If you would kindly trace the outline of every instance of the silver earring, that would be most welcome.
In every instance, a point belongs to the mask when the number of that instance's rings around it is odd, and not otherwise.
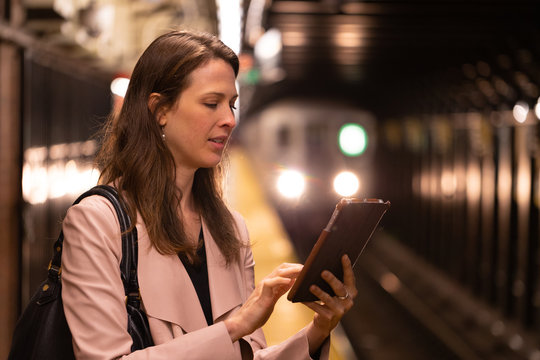
[[[161,126],[161,130],[162,132],[161,136],[163,141],[165,141],[166,136],[165,135],[164,130],[164,126]]]

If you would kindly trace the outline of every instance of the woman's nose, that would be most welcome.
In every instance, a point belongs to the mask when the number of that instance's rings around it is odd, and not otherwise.
[[[236,126],[236,119],[234,111],[232,109],[228,111],[226,111],[226,112],[223,116],[220,122],[220,126],[225,126],[233,128]]]

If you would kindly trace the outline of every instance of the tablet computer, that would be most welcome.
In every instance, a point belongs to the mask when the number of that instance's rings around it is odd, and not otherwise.
[[[296,280],[287,297],[291,302],[306,302],[320,300],[308,290],[313,283],[332,296],[335,295],[329,284],[321,278],[322,270],[331,271],[338,279],[343,280],[343,272],[341,258],[344,254],[348,255],[353,266],[373,234],[383,216],[390,206],[390,202],[377,199],[365,199],[343,198],[338,203],[327,225],[322,231],[318,239],[307,258],[303,268]]]

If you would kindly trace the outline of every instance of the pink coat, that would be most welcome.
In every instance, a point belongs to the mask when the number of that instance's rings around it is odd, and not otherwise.
[[[91,196],[69,210],[63,223],[64,239],[62,285],[62,296],[66,318],[72,333],[75,355],[79,359],[202,359],[310,359],[307,340],[304,329],[280,344],[268,348],[261,328],[233,344],[222,321],[242,305],[254,288],[254,263],[251,249],[247,246],[241,250],[241,262],[227,266],[204,221],[203,227],[208,267],[209,285],[214,325],[208,327],[194,287],[182,263],[176,255],[160,255],[151,244],[143,223],[137,222],[139,249],[138,276],[143,305],[147,314],[155,346],[131,353],[131,338],[127,331],[124,290],[120,277],[121,246],[119,224],[112,205],[101,196]],[[248,244],[249,238],[246,226],[241,216],[234,213],[242,241]],[[328,359],[329,340],[323,346],[321,359]]]

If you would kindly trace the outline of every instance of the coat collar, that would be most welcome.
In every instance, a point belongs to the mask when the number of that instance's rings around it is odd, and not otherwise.
[[[139,249],[138,276],[141,295],[145,310],[148,316],[179,325],[187,333],[207,326],[205,318],[196,292],[188,274],[177,255],[161,255],[151,244],[145,227],[141,223],[137,224]],[[204,221],[202,223],[207,259],[210,295],[214,322],[231,310],[242,304],[242,295],[244,290],[243,277],[240,266],[233,264],[227,267],[224,259]]]

